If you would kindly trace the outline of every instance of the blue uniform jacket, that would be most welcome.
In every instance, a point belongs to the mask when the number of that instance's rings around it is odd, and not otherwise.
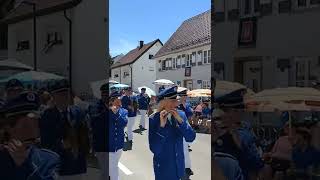
[[[89,106],[88,112],[89,118],[92,134],[92,145],[95,152],[107,152],[107,144],[106,146],[107,138],[107,133],[106,133],[108,129],[107,125],[108,119],[107,107],[104,105],[103,101],[99,100],[95,105],[91,106]]]
[[[218,152],[214,153],[214,160],[223,172],[224,176],[228,179],[226,180],[244,180],[244,178],[240,167],[237,159],[231,155],[229,154],[221,153]]]
[[[188,119],[190,119],[191,118],[193,114],[192,107],[189,103],[186,103],[186,107],[184,107],[181,103],[178,107],[178,109],[184,111]]]
[[[145,96],[141,94],[140,94],[138,98],[139,109],[142,110],[148,110],[148,106],[150,101],[150,99],[146,94]]]
[[[63,131],[64,121],[61,114],[58,109],[55,106],[54,108],[50,108],[45,110],[41,115],[41,120],[40,118],[39,124],[41,140],[41,146],[44,148],[49,149],[55,152],[57,152],[61,151],[62,143],[61,141],[63,137]]]
[[[122,102],[122,108],[126,109],[128,112],[128,117],[135,117],[137,116],[137,112],[133,110],[132,110],[128,107],[132,104],[130,103],[135,100],[133,97],[127,96],[123,96],[121,100]]]
[[[264,166],[262,159],[259,154],[258,151],[257,147],[255,143],[255,138],[252,132],[247,128],[240,128],[238,131],[241,142],[241,151],[239,161],[241,167],[245,178],[248,177],[248,173],[252,171],[256,172],[263,168]]]
[[[30,151],[29,155],[24,163],[19,167],[17,167],[13,160],[6,150],[0,151],[0,179],[3,180],[53,180],[57,179],[57,171],[59,167],[59,156],[55,153],[47,150],[41,149],[35,148],[37,147],[32,147]]]
[[[153,159],[153,163],[155,176],[155,180],[177,180],[185,175],[185,166],[183,146],[183,137],[188,142],[193,142],[196,136],[194,131],[189,124],[186,116],[184,112],[179,110],[179,114],[183,119],[183,123],[179,125],[172,116],[171,124],[169,120],[168,121],[164,128],[160,127],[160,113],[158,112],[150,116],[149,129],[149,147],[154,155]]]
[[[74,156],[70,151],[64,149],[62,143],[63,137],[65,134],[65,125],[66,121],[69,121],[73,127],[77,128],[80,124],[80,123],[84,123],[85,117],[84,119],[84,114],[79,107],[75,106],[70,106],[69,112],[63,112],[65,113],[60,112],[57,108],[49,109],[44,112],[44,117],[41,118],[40,128],[41,140],[41,145],[44,147],[56,152],[60,155],[61,163],[60,171],[60,175],[73,175],[86,173],[87,169],[87,163],[86,158],[84,153],[80,151],[78,155]]]
[[[109,110],[109,118],[108,120],[109,124],[109,128],[108,132],[109,138],[108,137],[109,143],[109,145],[107,149],[107,152],[115,152],[121,149],[123,149],[124,145],[124,139],[125,135],[124,133],[124,129],[126,126],[128,121],[127,116],[127,110],[120,108],[116,114]]]

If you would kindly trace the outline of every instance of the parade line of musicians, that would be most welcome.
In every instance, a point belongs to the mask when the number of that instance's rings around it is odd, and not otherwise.
[[[141,115],[139,128],[141,132],[146,130],[145,121],[149,107],[150,99],[143,88],[137,97],[132,95],[132,88],[127,88],[123,94],[114,89],[109,92],[108,82],[100,87],[101,97],[99,101],[85,109],[76,106],[67,81],[60,81],[52,85],[48,89],[35,92],[26,90],[19,80],[14,79],[7,82],[5,95],[0,102],[0,180],[79,180],[84,179],[87,172],[88,155],[93,152],[97,158],[100,169],[101,180],[119,180],[118,162],[124,150],[131,150],[134,142],[132,131],[138,111]],[[161,91],[157,97],[157,111],[149,116],[148,136],[150,149],[153,154],[153,164],[155,180],[178,180],[187,178],[193,175],[189,154],[188,144],[195,140],[196,134],[188,122],[193,113],[191,106],[186,102],[187,96],[186,91],[178,92],[177,87],[173,86]]]

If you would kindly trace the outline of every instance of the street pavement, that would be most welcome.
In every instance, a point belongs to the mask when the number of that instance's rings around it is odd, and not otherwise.
[[[119,165],[120,180],[154,180],[154,176],[152,164],[152,159],[153,155],[149,149],[148,138],[148,130],[145,130],[142,134],[138,133],[134,133],[133,145],[133,149],[129,151],[124,151],[121,156]],[[210,180],[211,178],[211,136],[208,134],[200,134],[198,133],[195,141],[191,145],[192,152],[190,152],[190,156],[194,175],[189,178],[192,180]],[[88,172],[85,179],[99,180],[99,169],[95,167],[97,165],[94,165],[88,168]],[[135,121],[135,125],[133,129],[138,129],[140,117],[138,115]],[[148,129],[148,125],[148,121],[146,118],[146,128]]]
[[[142,134],[134,133],[133,145],[133,149],[129,151],[124,151],[122,154],[119,165],[120,173],[121,180],[153,180],[154,176],[152,164],[152,159],[153,155],[149,149],[148,138],[148,130],[145,130]],[[207,134],[197,134],[196,140],[191,144],[192,153],[190,151],[190,156],[192,165],[192,169],[195,174],[189,178],[192,180],[211,180],[211,146],[210,144],[211,140],[211,136]],[[134,129],[137,129],[139,125],[140,116],[137,116],[135,124]],[[148,129],[148,120],[146,118],[146,128]]]

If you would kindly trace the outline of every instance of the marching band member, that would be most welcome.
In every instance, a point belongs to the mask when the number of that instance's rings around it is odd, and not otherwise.
[[[24,91],[24,87],[22,83],[17,79],[12,79],[8,81],[5,87],[5,99],[8,100],[9,100],[16,97],[22,92]]]
[[[59,156],[54,152],[36,147],[39,129],[38,124],[38,120],[39,116],[37,112],[39,107],[39,98],[34,92],[23,92],[15,98],[9,99],[7,103],[2,108],[0,111],[3,116],[1,119],[2,128],[7,132],[7,136],[3,146],[0,150],[0,179],[7,180],[55,180],[57,177],[57,172],[60,163]]]
[[[61,81],[54,84],[51,88],[51,92],[54,101],[54,105],[43,112],[40,123],[41,145],[58,153],[61,158],[61,166],[59,170],[60,180],[72,180],[74,179],[79,180],[84,179],[84,177],[87,172],[87,158],[89,146],[88,141],[88,136],[87,125],[84,114],[78,106],[74,105],[73,98],[70,92],[68,81]]]
[[[142,130],[146,130],[145,127],[145,121],[146,115],[148,108],[149,102],[150,104],[150,99],[148,95],[144,92],[146,92],[146,88],[142,88],[141,91],[141,92],[138,98],[139,105],[139,109],[141,116],[139,128]]]
[[[129,147],[130,151],[132,149],[133,137],[133,127],[135,123],[136,115],[137,117],[137,103],[136,105],[135,99],[132,95],[132,90],[133,89],[129,88],[125,90],[125,94],[122,98],[122,107],[128,111],[128,118],[127,133],[128,137],[127,140],[129,144],[130,148]]]
[[[109,168],[110,180],[119,180],[119,174],[118,163],[120,159],[123,150],[124,144],[124,136],[125,138],[124,129],[128,122],[127,117],[128,113],[126,109],[121,108],[121,94],[117,92],[113,92],[109,97],[110,97],[109,104],[109,120],[108,118],[109,124],[109,128],[108,132],[109,142],[108,150],[109,154]]]
[[[104,180],[108,179],[108,175],[107,174],[108,171],[107,167],[108,167],[106,162],[108,161],[107,144],[106,146],[107,138],[107,133],[108,129],[107,124],[108,123],[107,114],[109,106],[107,103],[108,101],[108,84],[103,84],[100,88],[101,95],[101,99],[94,105],[93,106],[89,106],[88,113],[92,134],[92,145],[93,149],[96,154],[100,169],[101,169],[100,174],[100,180]]]
[[[158,95],[159,107],[157,112],[150,116],[149,125],[149,145],[150,149],[154,155],[153,159],[153,163],[155,176],[155,180],[178,180],[185,176],[185,167],[183,145],[183,137],[188,142],[193,142],[196,136],[194,131],[187,122],[187,118],[184,112],[176,109],[178,105],[177,96],[177,87],[175,86],[164,90]]]
[[[187,122],[189,123],[189,121],[191,118],[193,114],[193,112],[192,108],[190,104],[186,102],[187,96],[187,89],[180,92],[178,92],[178,94],[180,98],[180,103],[178,107],[178,109],[184,111],[186,115],[188,120]],[[193,175],[193,171],[191,169],[191,161],[189,151],[188,143],[187,143],[184,138],[183,141],[184,151],[185,161],[186,175],[190,176]]]

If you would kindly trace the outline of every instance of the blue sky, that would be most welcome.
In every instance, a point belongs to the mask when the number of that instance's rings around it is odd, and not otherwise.
[[[211,5],[209,0],[109,0],[109,38],[110,52],[112,57],[122,53],[124,54],[137,47],[140,40],[142,40],[146,43],[159,38],[164,44],[181,24],[185,20],[210,9]]]

